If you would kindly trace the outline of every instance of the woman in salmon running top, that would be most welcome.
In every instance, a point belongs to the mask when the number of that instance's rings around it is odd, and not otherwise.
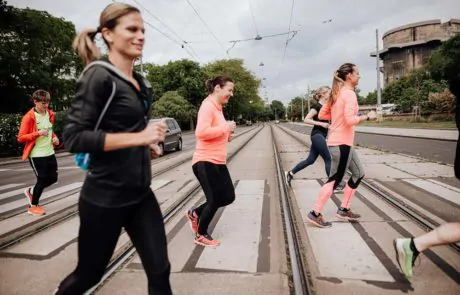
[[[328,180],[322,187],[313,210],[308,214],[307,218],[309,222],[319,227],[329,227],[333,224],[324,220],[321,212],[323,207],[332,194],[334,189],[339,185],[342,180],[347,169],[351,171],[352,174],[344,190],[344,194],[342,203],[336,214],[338,218],[348,220],[358,220],[360,215],[352,212],[350,209],[350,202],[360,182],[364,176],[364,171],[356,152],[353,147],[354,139],[354,126],[364,121],[376,118],[376,114],[373,110],[366,115],[358,115],[359,108],[356,94],[354,90],[358,83],[360,77],[358,68],[354,64],[348,63],[344,63],[334,74],[331,96],[328,101],[321,109],[319,115],[319,120],[332,120],[328,132],[327,144],[332,158],[330,175]]]
[[[235,195],[233,183],[226,165],[227,157],[227,144],[232,138],[232,134],[236,126],[235,122],[231,121],[227,122],[224,117],[222,110],[222,106],[227,103],[233,95],[234,82],[230,78],[223,76],[218,76],[213,79],[207,81],[206,85],[209,95],[202,103],[198,113],[198,117],[196,131],[196,147],[192,162],[193,171],[199,182],[204,192],[207,201],[195,209],[190,209],[186,213],[193,231],[196,235],[194,240],[195,244],[214,247],[220,245],[219,241],[212,238],[208,232],[208,227],[218,208],[231,204],[235,199]]]

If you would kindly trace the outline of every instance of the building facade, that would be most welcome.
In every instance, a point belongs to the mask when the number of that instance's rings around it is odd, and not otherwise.
[[[447,40],[459,33],[460,33],[460,19],[452,19],[443,23],[439,20],[432,20],[408,24],[391,30],[383,34],[383,48],[379,53],[379,58],[384,62],[381,68],[384,78],[384,85],[387,85],[408,74],[411,70],[421,68],[427,63],[432,52],[438,48],[442,42]],[[376,53],[372,51],[371,56],[375,57]]]

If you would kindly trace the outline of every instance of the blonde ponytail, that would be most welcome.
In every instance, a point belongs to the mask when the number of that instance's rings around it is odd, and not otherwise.
[[[339,94],[340,90],[344,83],[344,80],[342,79],[338,76],[338,72],[336,71],[333,76],[333,78],[331,94],[329,102],[332,106],[335,103]]]
[[[98,29],[86,29],[77,34],[73,42],[73,47],[82,60],[85,65],[86,65],[92,61],[99,59],[101,55],[99,50],[94,42],[95,37],[98,32]]]
[[[344,84],[348,74],[352,74],[354,72],[355,68],[355,64],[349,63],[345,63],[340,66],[338,70],[334,72],[333,78],[331,95],[329,103],[332,105],[336,102],[339,95],[341,89]]]

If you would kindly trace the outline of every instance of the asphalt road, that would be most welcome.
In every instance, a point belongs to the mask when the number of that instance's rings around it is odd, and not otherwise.
[[[360,133],[356,132],[355,144],[358,146],[362,146],[386,151],[406,154],[421,157],[430,160],[453,165],[456,146],[456,142],[452,141],[446,141],[430,139],[396,137],[387,135]],[[290,129],[304,133],[309,136],[312,127],[307,126],[287,124],[282,125]]]

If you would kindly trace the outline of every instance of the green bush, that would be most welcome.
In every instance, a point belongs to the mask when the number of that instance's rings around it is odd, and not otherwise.
[[[20,123],[23,116],[23,114],[0,114],[0,157],[16,156],[20,156],[22,153],[23,144],[21,144],[17,141],[17,137],[19,130]],[[57,112],[55,118],[54,131],[62,142],[62,128],[64,119],[66,115],[66,112]]]
[[[22,117],[20,114],[0,114],[0,156],[16,156],[20,155],[21,151],[21,145],[17,141],[17,136],[19,129],[20,122]]]

